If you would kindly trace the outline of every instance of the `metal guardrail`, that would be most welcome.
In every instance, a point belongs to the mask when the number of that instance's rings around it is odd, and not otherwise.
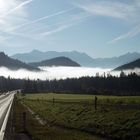
[[[4,99],[3,100],[2,102],[1,100],[0,109],[0,140],[3,140],[4,139],[4,135],[5,133],[6,127],[8,120],[9,116],[13,101],[14,97],[14,94],[16,93],[10,93],[12,94],[8,94],[10,95],[8,96]]]

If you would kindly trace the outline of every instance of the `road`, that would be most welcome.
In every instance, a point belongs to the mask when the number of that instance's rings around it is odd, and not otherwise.
[[[0,140],[3,140],[4,138],[5,131],[7,123],[11,108],[13,102],[14,96],[16,92],[17,91],[10,91],[12,92],[8,92],[4,94],[0,95]]]

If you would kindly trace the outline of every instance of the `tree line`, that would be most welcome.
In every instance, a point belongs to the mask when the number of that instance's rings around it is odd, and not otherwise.
[[[25,82],[25,80],[18,79],[14,79],[10,78],[11,77],[6,78],[2,76],[0,78],[0,92],[4,92],[13,90],[22,89]]]
[[[83,94],[87,94],[106,95],[140,95],[140,76],[135,73],[132,73],[126,76],[124,72],[121,72],[120,76],[118,77],[110,75],[104,76],[99,76],[98,74],[94,77],[88,77],[74,78],[70,78],[58,80],[47,80],[41,81],[43,80],[38,80],[22,79],[24,80],[19,79],[15,79],[0,77],[0,90],[9,90],[22,89],[22,92],[25,93],[47,93],[51,92],[60,93],[68,93]]]

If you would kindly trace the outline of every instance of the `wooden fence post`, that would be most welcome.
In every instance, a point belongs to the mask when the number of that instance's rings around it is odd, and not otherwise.
[[[26,132],[26,122],[27,116],[26,112],[23,112],[23,131]]]
[[[95,110],[97,110],[97,97],[95,95]]]

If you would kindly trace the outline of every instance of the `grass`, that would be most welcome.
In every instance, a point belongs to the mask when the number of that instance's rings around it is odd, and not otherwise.
[[[37,100],[35,99],[43,100],[52,101],[53,98],[55,98],[55,100],[59,101],[70,102],[74,102],[74,101],[76,102],[81,101],[86,102],[84,101],[92,102],[93,102],[93,101],[95,97],[94,95],[85,95],[81,94],[83,95],[75,94],[59,94],[53,93],[45,94],[41,93],[43,94],[26,94],[26,97],[24,98],[34,100],[34,99]],[[100,103],[104,103],[119,104],[117,103],[126,104],[140,104],[140,96],[105,96],[99,95],[98,98],[98,102]]]
[[[34,94],[26,95],[26,97],[21,101],[35,112],[41,118],[45,121],[51,126],[58,130],[56,135],[60,135],[64,139],[65,139],[61,132],[67,131],[67,133],[74,134],[74,132],[78,131],[79,135],[74,138],[86,140],[88,137],[84,135],[92,134],[96,134],[105,137],[115,139],[140,140],[140,111],[138,107],[140,106],[140,97],[138,96],[127,97],[127,96],[123,97],[113,96],[98,96],[98,108],[96,111],[94,108],[94,96],[90,95],[85,95],[63,94],[55,94],[49,93],[51,94]],[[53,100],[52,102],[53,97],[55,100],[53,104]],[[132,105],[137,105],[136,107]],[[82,138],[78,138],[78,136],[81,137]],[[43,131],[44,133],[45,136],[45,131]],[[69,134],[69,138],[71,138]],[[63,129],[63,131],[60,130]],[[93,139],[95,138],[90,138]],[[39,139],[42,140],[44,139]]]
[[[32,140],[105,140],[99,137],[100,136],[95,136],[91,134],[84,132],[83,132],[76,130],[70,129],[66,129],[59,127],[54,126],[42,125],[36,120],[35,115],[32,115],[27,109],[24,105],[22,105],[20,101],[16,98],[14,102],[14,121],[15,129],[15,133],[18,134],[25,132],[26,132],[27,135],[29,135]],[[26,121],[26,131],[23,128],[23,112],[26,112],[27,116]]]

